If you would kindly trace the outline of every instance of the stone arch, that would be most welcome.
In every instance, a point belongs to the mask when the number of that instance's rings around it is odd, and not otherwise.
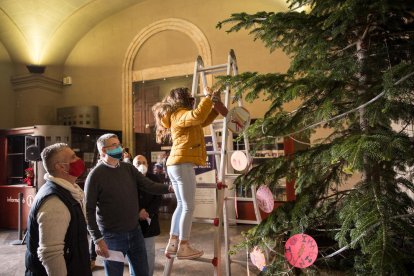
[[[174,18],[168,18],[153,23],[147,26],[143,29],[135,36],[127,50],[123,63],[122,78],[122,139],[124,144],[129,146],[133,150],[135,146],[134,142],[133,121],[132,97],[133,67],[134,61],[139,50],[145,42],[154,35],[160,32],[168,30],[172,30],[181,32],[189,36],[196,46],[199,54],[203,59],[205,65],[208,66],[212,64],[212,58],[211,49],[206,36],[202,32],[197,26],[190,22],[182,19]]]

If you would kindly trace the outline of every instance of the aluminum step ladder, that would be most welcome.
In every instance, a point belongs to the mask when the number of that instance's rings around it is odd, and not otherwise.
[[[230,265],[231,263],[230,257],[227,253],[229,249],[229,240],[228,229],[229,223],[226,206],[228,202],[236,200],[236,196],[226,196],[227,183],[235,179],[240,174],[235,174],[230,165],[228,154],[234,152],[233,146],[233,134],[228,130],[226,118],[216,119],[210,126],[210,131],[212,139],[213,151],[208,151],[207,155],[214,155],[217,173],[217,183],[213,184],[198,183],[196,188],[211,188],[216,190],[216,214],[214,218],[201,220],[197,219],[193,219],[193,221],[212,223],[215,227],[214,240],[214,256],[212,259],[202,258],[195,259],[191,261],[212,262],[214,269],[214,275],[218,276],[222,275],[221,266],[222,268],[221,251],[222,237],[224,231],[225,247],[225,259],[226,275],[231,275]],[[208,86],[207,81],[207,76],[220,73],[230,76],[234,76],[238,74],[237,60],[234,51],[230,50],[227,61],[228,62],[223,64],[210,66],[205,66],[202,59],[199,55],[195,62],[192,87],[192,95],[197,101],[204,96],[202,91]],[[254,207],[256,216],[256,220],[252,221],[238,221],[237,219],[232,222],[251,223],[258,224],[261,220],[260,215],[255,196],[256,189],[252,187],[252,198],[243,200],[252,200]],[[230,87],[226,86],[221,92],[221,96],[224,106],[228,108],[230,105]],[[163,276],[170,276],[175,258],[175,257],[174,255],[167,259],[164,268]],[[247,136],[243,134],[245,149],[243,150],[247,157],[250,157],[249,152],[249,142]],[[238,106],[242,106],[242,99],[237,99]],[[219,146],[219,140],[221,140],[221,146]]]

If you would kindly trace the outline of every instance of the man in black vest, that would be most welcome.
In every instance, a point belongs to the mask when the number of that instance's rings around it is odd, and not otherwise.
[[[76,179],[84,173],[85,167],[83,162],[66,143],[59,143],[46,147],[41,154],[44,168],[48,172],[45,176],[46,182],[37,193],[29,214],[27,230],[26,275],[61,275],[88,276],[92,275],[90,268],[86,222],[85,217],[84,194],[81,188],[75,183]]]

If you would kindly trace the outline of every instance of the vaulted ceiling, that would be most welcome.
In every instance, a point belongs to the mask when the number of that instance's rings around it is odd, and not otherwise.
[[[65,61],[70,52],[79,40],[98,23],[108,17],[138,3],[152,0],[0,0],[0,48],[2,44],[9,54],[14,64],[22,64],[62,65]],[[286,0],[272,0],[274,1],[286,6]]]
[[[0,42],[7,50],[13,62],[27,64],[62,64],[76,43],[81,37],[102,20],[130,6],[146,0],[0,0]]]

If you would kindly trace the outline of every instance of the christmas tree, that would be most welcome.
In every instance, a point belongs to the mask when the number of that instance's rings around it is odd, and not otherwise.
[[[268,218],[245,234],[251,247],[258,246],[268,253],[268,264],[264,274],[273,275],[281,273],[316,273],[328,270],[340,270],[359,275],[408,275],[414,272],[414,201],[408,194],[414,191],[413,179],[414,147],[413,136],[406,130],[414,125],[414,0],[290,0],[288,12],[259,12],[255,14],[238,13],[219,23],[218,28],[225,28],[230,33],[245,29],[257,40],[261,40],[271,51],[280,48],[292,59],[287,73],[268,73],[246,72],[237,76],[221,78],[220,84],[231,84],[236,95],[248,101],[265,100],[271,102],[263,119],[258,120],[247,129],[249,137],[261,144],[278,137],[291,137],[297,141],[308,139],[322,128],[329,132],[323,139],[313,140],[310,146],[289,156],[268,159],[235,181],[236,185],[246,188],[265,183],[271,188],[282,185],[283,179],[295,180],[296,200],[274,210]],[[284,244],[291,235],[304,232],[316,238],[319,246],[319,257],[312,266],[303,270],[293,269],[284,259]],[[293,111],[284,110],[285,103],[300,99],[300,105]],[[351,176],[358,181],[350,188],[343,188]]]

